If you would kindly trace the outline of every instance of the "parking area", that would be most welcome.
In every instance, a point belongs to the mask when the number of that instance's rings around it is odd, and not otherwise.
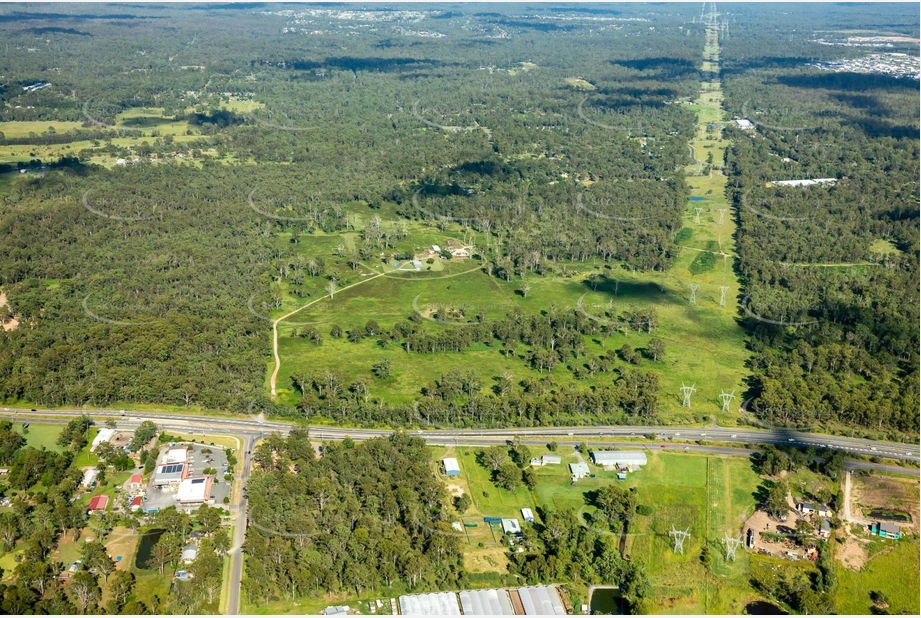
[[[230,497],[232,482],[225,480],[224,476],[231,472],[223,447],[191,443],[172,443],[161,448],[161,457],[164,452],[184,447],[188,449],[186,462],[187,470],[184,478],[191,479],[200,478],[206,475],[213,477],[208,498],[209,505],[224,507],[224,499]],[[180,507],[177,502],[178,484],[156,487],[157,473],[153,473],[148,484],[144,505],[144,510],[149,513],[173,506]],[[180,506],[191,511],[197,509],[201,504]]]

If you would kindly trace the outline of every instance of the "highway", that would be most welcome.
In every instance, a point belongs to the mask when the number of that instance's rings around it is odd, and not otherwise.
[[[770,431],[745,429],[632,426],[596,426],[487,429],[413,430],[407,431],[433,445],[461,446],[487,446],[505,443],[517,436],[527,445],[540,446],[554,440],[561,447],[574,447],[583,442],[590,446],[693,452],[746,457],[757,451],[757,445],[772,444],[812,445],[816,450],[838,449],[847,454],[882,457],[916,463],[921,462],[921,450],[917,444],[905,444],[783,430]],[[228,434],[242,438],[244,445],[239,457],[241,466],[239,491],[233,494],[237,501],[230,506],[235,512],[226,614],[239,615],[244,556],[243,549],[247,520],[247,498],[242,490],[252,470],[251,450],[260,437],[276,432],[285,434],[295,425],[282,422],[267,422],[261,417],[229,418],[113,410],[49,410],[4,408],[0,416],[19,423],[66,423],[70,418],[86,414],[98,421],[114,419],[119,429],[132,430],[144,420],[151,420],[164,430],[187,433]],[[391,434],[391,430],[308,426],[312,439],[334,441],[349,438],[358,441]],[[920,469],[845,458],[844,466],[846,470],[864,469],[921,476]],[[645,440],[644,435],[655,435],[655,441]],[[714,442],[722,444],[697,444]]]
[[[584,426],[580,427],[557,427],[478,429],[417,430],[410,432],[433,444],[453,444],[456,438],[460,444],[490,444],[517,436],[522,438],[535,437],[558,440],[570,438],[579,442],[615,438],[642,438],[647,434],[655,435],[657,441],[668,439],[675,441],[698,441],[746,444],[794,444],[800,446],[812,445],[816,449],[838,449],[853,455],[875,456],[921,463],[921,451],[918,444],[897,443],[778,429],[773,431],[746,428],[633,426]],[[49,421],[41,416],[68,418],[86,413],[95,418],[114,418],[127,428],[135,425],[143,420],[152,420],[167,429],[193,431],[205,428],[210,431],[265,434],[275,431],[285,433],[295,425],[283,422],[265,422],[254,417],[232,418],[140,412],[126,412],[123,417],[120,410],[103,411],[65,410],[27,410],[5,409],[4,414],[13,421],[17,416],[33,418],[35,422]],[[347,437],[358,440],[390,434],[391,430],[309,426],[310,434],[321,440],[338,440]]]

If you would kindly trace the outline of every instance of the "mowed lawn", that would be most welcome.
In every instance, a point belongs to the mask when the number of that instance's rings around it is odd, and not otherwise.
[[[905,539],[897,542],[886,541],[892,545],[891,550],[885,550],[871,559],[861,571],[853,571],[844,567],[839,560],[835,561],[835,572],[838,578],[837,605],[836,609],[839,614],[867,614],[874,613],[869,595],[872,590],[884,593],[889,603],[888,613],[918,615],[921,610],[921,600],[919,596],[918,575],[921,570],[919,559],[921,544],[918,540]]]
[[[63,425],[30,423],[26,431],[23,430],[22,423],[17,421],[13,416],[13,429],[17,432],[24,435],[26,441],[26,445],[39,449],[43,447],[49,450],[62,453],[65,449],[57,445],[56,441],[63,428]]]

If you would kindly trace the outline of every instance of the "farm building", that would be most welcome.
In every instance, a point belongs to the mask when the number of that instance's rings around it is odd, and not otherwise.
[[[97,495],[92,498],[90,502],[88,507],[88,511],[93,512],[100,512],[105,511],[108,503],[108,496],[104,495]]]
[[[457,595],[450,592],[404,595],[399,597],[400,613],[404,615],[422,615],[426,616],[461,615]]]
[[[891,522],[877,522],[873,527],[873,533],[883,538],[900,539],[901,534],[899,525]]]
[[[521,535],[521,530],[520,525],[517,519],[502,519],[501,522],[503,533],[510,535]]]
[[[530,465],[536,467],[542,466],[543,464],[542,459],[540,458],[532,458],[530,461]]]
[[[183,506],[195,506],[203,504],[209,500],[211,484],[211,477],[202,477],[200,478],[194,478],[184,479],[179,485],[176,496],[177,503]]]
[[[323,611],[323,615],[329,616],[334,615],[347,615],[349,611],[349,606],[346,605],[342,606],[330,606],[326,607]]]
[[[562,463],[562,457],[555,455],[544,455],[540,458],[543,465],[558,465]]]
[[[590,472],[587,464],[582,463],[569,464],[570,471],[572,475],[572,479],[575,480],[589,476]]]
[[[641,451],[592,451],[591,456],[593,461],[596,465],[609,466],[615,466],[624,468],[632,466],[639,467],[647,464],[646,454]]]
[[[99,430],[97,434],[94,438],[90,448],[90,452],[95,452],[96,448],[101,444],[105,442],[109,442],[114,435],[116,434],[116,430],[107,428],[104,428]]]
[[[81,484],[85,487],[89,487],[96,481],[98,474],[97,468],[89,468],[84,471],[83,478]]]
[[[523,587],[516,590],[519,596],[526,615],[566,615],[565,609],[557,591],[554,587],[548,586],[535,586],[531,587]]]
[[[446,476],[460,476],[460,470],[458,462],[456,458],[444,458],[442,461]]]
[[[831,529],[830,523],[827,519],[823,519],[819,531],[819,535],[824,538],[829,538]]]
[[[464,615],[496,616],[501,615],[515,615],[507,591],[503,589],[489,589],[487,590],[477,590],[461,591],[459,595]]]
[[[181,559],[183,563],[187,565],[192,563],[196,558],[198,553],[198,549],[194,545],[190,545],[185,547],[181,554]]]
[[[836,178],[820,178],[818,179],[803,179],[795,180],[773,181],[769,182],[773,186],[798,187],[813,186],[817,185],[822,186],[835,184],[837,180]]]
[[[169,463],[157,467],[154,476],[153,484],[155,487],[178,486],[188,475],[188,469],[185,463]]]
[[[750,120],[746,119],[737,119],[733,121],[739,129],[745,130],[749,130],[754,129],[754,124]]]
[[[534,523],[534,516],[532,510],[529,508],[521,508],[521,512],[523,520],[530,523]]]

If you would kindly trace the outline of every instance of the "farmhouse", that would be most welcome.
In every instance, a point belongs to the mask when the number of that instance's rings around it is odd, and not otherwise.
[[[460,471],[458,462],[456,458],[444,458],[442,461],[445,472],[445,475],[451,477],[456,476],[460,476]]]
[[[200,505],[208,501],[210,496],[211,481],[211,477],[203,477],[201,478],[191,478],[182,480],[177,491],[176,500],[180,506],[195,506]]]
[[[192,563],[197,558],[198,550],[194,545],[190,545],[185,547],[181,554],[181,559],[183,563],[187,565]]]
[[[596,465],[611,466],[622,468],[637,467],[647,465],[647,458],[645,453],[641,451],[592,451],[591,456],[593,461]]]
[[[135,496],[131,501],[129,507],[130,511],[134,512],[140,509],[142,505],[143,500],[141,496]]]
[[[519,523],[517,519],[502,519],[501,522],[503,533],[510,535],[519,536],[521,535],[521,529]]]
[[[574,464],[570,464],[569,466],[573,481],[586,477],[590,475],[590,471],[587,464],[583,463],[576,463]]]
[[[553,455],[544,455],[540,458],[543,465],[557,465],[561,464],[562,460],[561,456]]]
[[[819,535],[824,538],[828,538],[830,535],[831,528],[829,520],[823,518],[819,531]]]
[[[108,500],[108,496],[104,495],[97,495],[92,498],[89,504],[88,509],[89,512],[100,512],[105,511],[107,506]]]
[[[128,484],[128,489],[134,491],[142,489],[143,485],[142,476],[141,474],[133,474],[130,478]]]
[[[873,533],[884,538],[896,539],[896,540],[900,539],[901,534],[899,525],[891,522],[878,522],[873,527]]]

